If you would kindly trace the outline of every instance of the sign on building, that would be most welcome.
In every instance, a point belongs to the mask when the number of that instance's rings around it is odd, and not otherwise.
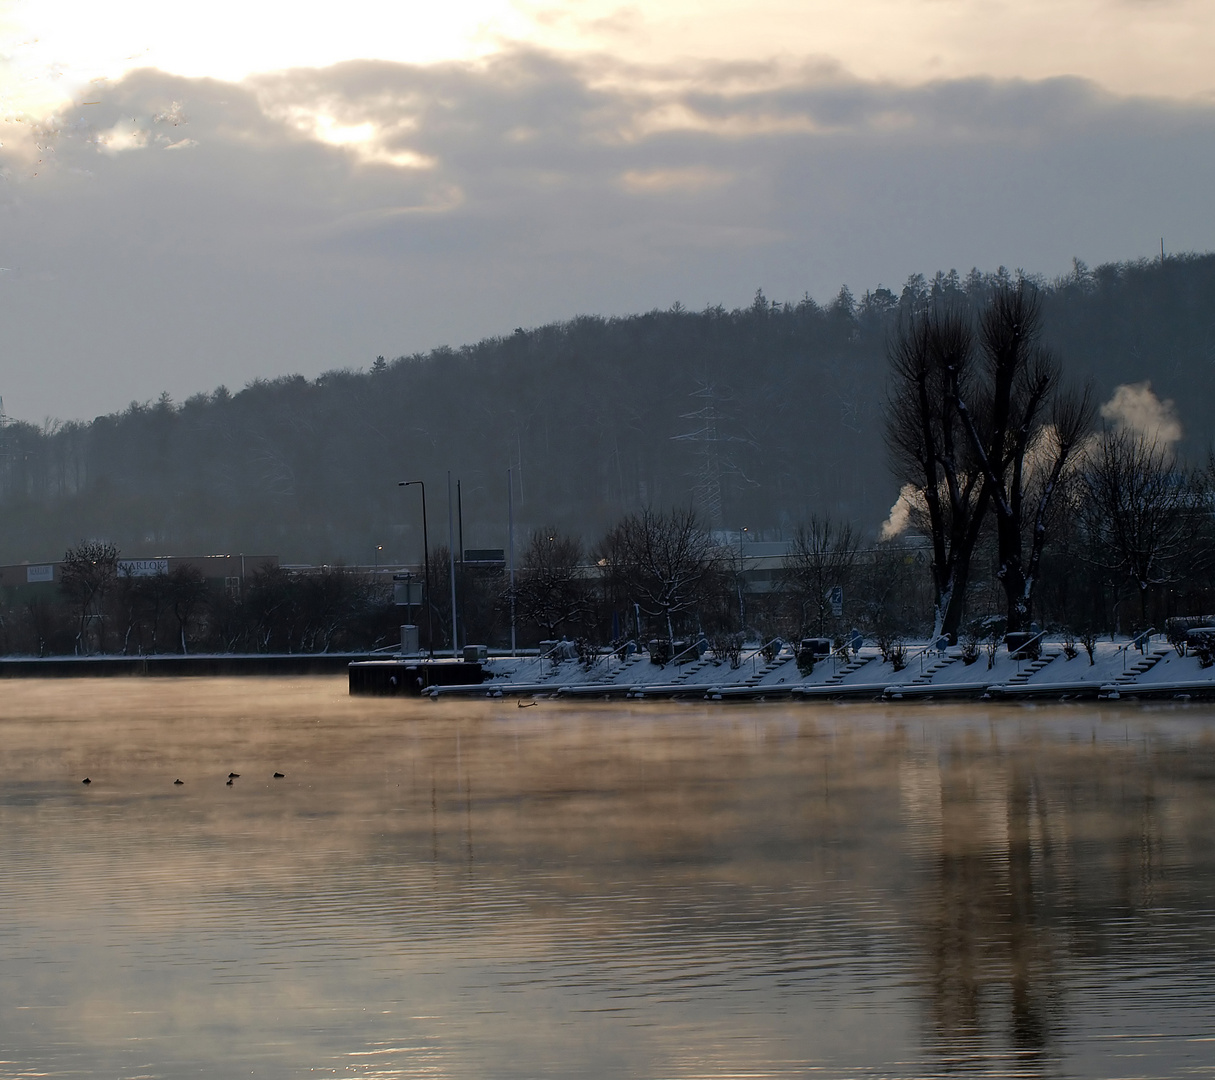
[[[50,565],[31,565],[26,568],[27,583],[33,583],[54,582],[54,567],[51,563]]]
[[[168,574],[170,560],[166,559],[145,559],[119,560],[117,566],[119,574],[131,577],[149,577]]]

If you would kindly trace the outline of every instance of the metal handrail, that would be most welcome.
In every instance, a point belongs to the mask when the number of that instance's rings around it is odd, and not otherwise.
[[[755,649],[749,655],[740,658],[740,666],[749,660],[754,662],[755,658],[763,652],[767,648],[777,641],[781,642],[783,648],[784,640],[777,636]]]
[[[1020,672],[1022,662],[1028,658],[1027,649],[1045,636],[1047,630],[1042,630],[1016,648],[1017,658],[1016,662],[1018,672]]]
[[[701,658],[698,650],[699,640],[697,640],[670,658],[668,662],[677,665],[681,662],[680,660],[685,654],[697,651],[697,659]]]
[[[1154,626],[1142,632],[1133,637],[1116,651],[1122,654],[1123,666],[1124,673],[1126,669],[1127,652],[1133,647],[1140,647],[1141,643],[1147,642],[1141,649],[1147,656],[1147,647],[1150,647],[1150,638],[1157,632]]]
[[[927,653],[932,652],[939,652],[937,645],[937,639],[921,647],[909,660],[908,667],[911,660],[919,659],[920,674],[924,674],[924,658]]]

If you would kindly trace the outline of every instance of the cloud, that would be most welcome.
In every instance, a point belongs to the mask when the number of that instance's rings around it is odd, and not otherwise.
[[[5,405],[17,416],[90,416],[168,391],[175,397],[292,371],[308,374],[590,312],[613,314],[670,305],[747,304],[758,286],[779,300],[898,284],[913,272],[1005,264],[1053,273],[1079,255],[1092,263],[1136,255],[1164,231],[1180,247],[1215,248],[1215,224],[1206,211],[1215,158],[1215,107],[1118,98],[1076,79],[1000,82],[972,79],[903,86],[859,79],[829,63],[690,63],[644,68],[595,57],[575,61],[521,49],[478,62],[417,65],[364,61],[286,71],[233,83],[143,71],[94,87],[87,100],[36,128],[16,117],[0,131],[0,206],[5,264],[19,271],[0,282],[7,348],[22,361],[6,376]]]
[[[1128,431],[1165,446],[1178,442],[1184,434],[1173,400],[1161,401],[1152,390],[1150,381],[1140,383],[1119,385],[1115,390],[1112,398],[1100,407],[1101,416],[1112,423],[1117,430]]]

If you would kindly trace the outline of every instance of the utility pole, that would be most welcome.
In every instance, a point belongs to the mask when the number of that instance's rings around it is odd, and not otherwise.
[[[405,487],[417,485],[421,490],[424,554],[424,580],[423,585],[428,631],[428,646],[430,659],[434,660],[432,611],[430,597],[430,583],[425,488],[424,481],[417,481],[399,482],[398,486]]]
[[[456,593],[454,549],[455,542],[453,512],[454,508],[452,495],[451,472],[448,471],[447,476],[449,519],[449,570],[451,597],[452,629],[452,655],[455,659],[458,655]]]
[[[511,651],[512,658],[516,655],[515,566],[513,503],[513,470],[508,467],[508,537],[509,559],[510,613]]]
[[[465,567],[462,516],[462,501],[461,482],[458,478],[456,484],[458,549],[460,553],[458,581],[457,580],[460,609],[459,624],[463,629],[466,644],[468,636],[465,606],[467,588]]]

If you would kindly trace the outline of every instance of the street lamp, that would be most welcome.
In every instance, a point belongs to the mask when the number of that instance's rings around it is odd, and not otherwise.
[[[745,580],[745,556],[743,544],[745,534],[749,532],[748,527],[743,526],[739,532],[739,571],[737,583],[739,606],[740,628],[745,634],[745,602],[744,598]]]
[[[430,597],[429,580],[428,538],[426,509],[425,486],[423,481],[415,481],[399,482],[398,486],[405,487],[417,485],[421,490],[421,497],[424,549],[424,580],[423,584],[428,632],[428,644],[430,659],[434,659],[433,644],[433,628]]]

